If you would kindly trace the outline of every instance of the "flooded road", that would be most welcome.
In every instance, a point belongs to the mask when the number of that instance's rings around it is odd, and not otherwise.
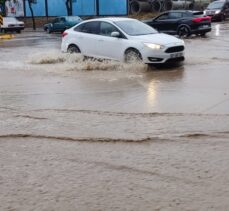
[[[0,196],[0,210],[85,210],[89,211],[106,210],[145,210],[228,210],[229,189],[227,185],[229,181],[229,82],[229,23],[213,23],[213,31],[205,38],[195,37],[185,40],[186,48],[186,58],[184,66],[160,69],[150,69],[142,64],[124,64],[112,61],[101,62],[89,60],[84,60],[81,56],[62,54],[60,50],[61,34],[46,34],[42,32],[25,32],[10,40],[0,40]]]

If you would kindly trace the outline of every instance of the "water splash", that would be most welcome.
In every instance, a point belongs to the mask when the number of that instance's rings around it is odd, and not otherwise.
[[[80,71],[84,70],[89,71],[93,71],[97,70],[102,71],[121,71],[125,70],[130,71],[134,70],[135,71],[146,71],[147,69],[147,65],[137,61],[129,64],[111,60],[101,60],[90,58],[86,58],[80,54],[65,54],[61,53],[58,51],[48,51],[50,52],[34,54],[30,59],[29,57],[28,63],[34,65],[49,65],[53,64],[57,65],[61,65],[62,69],[68,71]]]

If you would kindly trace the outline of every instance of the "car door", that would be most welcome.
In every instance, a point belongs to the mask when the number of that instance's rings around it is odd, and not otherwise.
[[[100,28],[98,40],[98,55],[103,58],[121,60],[123,56],[122,53],[123,52],[124,52],[125,47],[125,43],[127,39],[125,37],[122,33],[117,27],[110,23],[105,21],[101,21],[100,24]],[[118,32],[120,33],[120,37],[112,37],[111,34],[113,32]]]
[[[81,51],[82,54],[88,56],[96,57],[97,54],[98,56],[99,36],[100,38],[99,31],[99,22],[97,21],[89,21],[91,22],[82,23],[73,30],[78,32],[76,36],[74,38],[74,43],[76,43],[79,47]]]
[[[154,19],[153,19],[151,23],[147,23],[151,26],[156,29],[160,32],[165,32],[167,31],[168,17],[169,13],[163,13],[163,14],[159,16]]]
[[[182,19],[183,18],[182,13],[182,12],[175,11],[173,12],[169,12],[167,24],[167,29],[166,27],[167,33],[172,34],[176,34],[177,28],[179,24],[179,23]]]

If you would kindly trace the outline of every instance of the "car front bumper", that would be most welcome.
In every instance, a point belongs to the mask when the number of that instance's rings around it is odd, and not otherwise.
[[[165,46],[167,47],[164,49],[157,50],[153,50],[147,47],[144,47],[141,51],[142,56],[143,60],[144,63],[149,64],[161,64],[169,62],[177,62],[182,61],[185,59],[184,50],[185,49],[181,50],[174,51],[167,53],[169,52],[165,52],[170,48],[177,47],[173,45],[169,46]],[[183,45],[178,45],[181,46]]]
[[[11,32],[15,31],[24,30],[25,27],[4,27],[6,28],[3,27],[0,29]]]

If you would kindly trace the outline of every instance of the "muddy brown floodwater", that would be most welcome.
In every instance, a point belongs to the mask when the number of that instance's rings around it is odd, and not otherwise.
[[[7,211],[85,211],[113,210],[118,211],[141,211],[166,210],[172,211],[197,210],[208,210],[226,211],[229,206],[229,93],[229,22],[213,23],[213,30],[206,38],[194,37],[186,40],[186,59],[184,66],[160,69],[149,69],[143,64],[124,64],[112,61],[101,62],[89,60],[85,61],[81,56],[60,54],[60,34],[46,34],[42,32],[32,32],[26,31],[11,40],[0,40],[0,210]]]

